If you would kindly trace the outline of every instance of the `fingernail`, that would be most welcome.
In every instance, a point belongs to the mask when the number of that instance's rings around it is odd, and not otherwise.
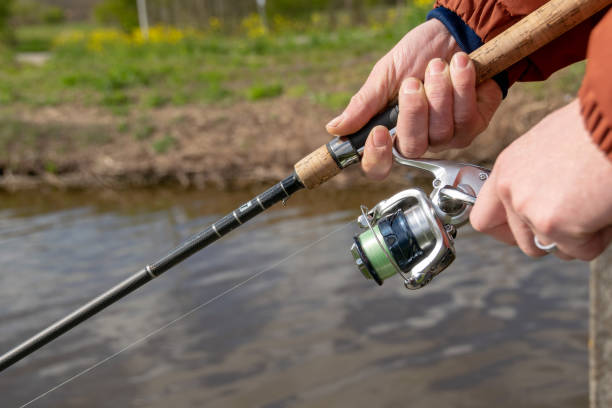
[[[341,115],[332,120],[327,124],[327,127],[329,127],[333,128],[338,126],[343,121],[344,117],[344,115]]]
[[[404,94],[411,94],[415,93],[419,91],[421,87],[421,82],[418,80],[414,78],[408,78],[405,82],[403,89]]]
[[[438,58],[431,60],[428,67],[430,72],[430,73],[437,74],[441,73],[445,70],[446,66],[446,63],[442,60]]]
[[[373,143],[376,148],[386,147],[387,143],[387,137],[386,133],[383,129],[376,127],[373,131]]]
[[[469,62],[469,58],[466,54],[462,53],[459,53],[455,54],[452,60],[452,63],[455,68],[459,68],[461,69],[466,68]]]

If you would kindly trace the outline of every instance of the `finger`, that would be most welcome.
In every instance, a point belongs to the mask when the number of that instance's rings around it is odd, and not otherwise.
[[[425,90],[427,98],[429,102],[429,145],[433,147],[445,145],[450,141],[453,135],[453,92],[447,63],[441,59],[437,58],[430,61],[425,74]]]
[[[476,82],[476,74],[474,64],[465,52],[455,53],[450,64],[450,76],[453,88],[453,103],[454,137],[449,147],[458,148],[467,146],[477,134],[482,131],[483,123],[481,118],[477,111]]]
[[[365,83],[357,93],[351,99],[343,113],[328,123],[326,126],[327,131],[334,135],[341,136],[353,133],[360,129],[376,114],[383,110],[396,93],[398,84],[394,86],[394,76],[393,59],[388,56],[384,56],[374,67]]]
[[[509,245],[517,245],[516,241],[508,224],[504,222],[504,224],[499,225],[488,230],[486,233],[491,236],[495,239]]]
[[[531,257],[542,257],[548,253],[537,248],[534,242],[534,234],[529,225],[512,209],[506,206],[506,213],[510,229],[520,249],[527,255]]]
[[[497,192],[497,171],[494,169],[488,179],[483,186],[478,194],[476,202],[470,214],[470,222],[475,230],[488,234],[496,228],[500,226],[507,225],[507,220],[505,208]]]
[[[569,261],[575,259],[575,257],[567,253],[564,248],[560,246],[553,240],[547,237],[542,233],[537,231],[529,221],[530,220],[525,220],[526,223],[532,231],[534,235],[534,245],[536,238],[540,245],[545,247],[555,243],[555,247],[550,253],[563,260]]]
[[[567,261],[575,260],[576,258],[567,254],[559,249],[558,249],[553,252],[552,253],[552,254],[561,259]]]
[[[417,78],[407,78],[402,85],[398,100],[400,109],[397,125],[397,137],[396,144],[400,153],[406,157],[411,158],[418,158],[426,152],[428,145],[428,104],[423,85]]]
[[[373,129],[368,138],[365,145],[362,161],[362,168],[368,178],[379,180],[386,178],[390,171],[392,164],[392,140],[390,135],[388,129],[382,126],[378,126]]]
[[[557,244],[558,248],[565,253],[574,258],[586,261],[591,261],[601,254],[609,245],[612,240],[612,227],[607,227],[587,237],[581,239],[562,237]]]
[[[477,110],[483,121],[483,131],[491,120],[502,102],[502,93],[498,84],[494,80],[489,79],[478,86],[476,90],[476,98]]]

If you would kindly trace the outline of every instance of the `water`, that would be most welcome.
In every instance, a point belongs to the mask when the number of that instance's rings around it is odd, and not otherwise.
[[[582,262],[563,263],[550,256],[536,261],[467,228],[459,231],[456,262],[425,289],[413,292],[404,290],[399,279],[389,279],[382,288],[362,278],[352,264],[348,250],[354,228],[349,226],[116,358],[30,405],[34,407],[289,407],[582,407],[587,405],[588,266]],[[185,238],[249,197],[251,192],[234,194],[211,191],[190,193],[167,190],[92,194],[24,194],[0,196],[0,348],[3,352],[157,258]],[[286,208],[276,207],[0,375],[0,407],[14,407],[26,402],[241,281],[356,218],[360,204],[374,204],[390,192],[340,193],[327,190],[297,194]]]

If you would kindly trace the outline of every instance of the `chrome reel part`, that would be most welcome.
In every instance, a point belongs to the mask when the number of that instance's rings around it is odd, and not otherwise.
[[[362,214],[357,221],[365,231],[355,236],[351,251],[356,264],[364,276],[375,281],[380,285],[388,278],[396,274],[403,278],[405,287],[409,289],[417,289],[426,285],[437,275],[451,264],[455,258],[454,240],[456,236],[456,229],[468,221],[470,211],[483,184],[488,178],[490,171],[479,166],[442,160],[416,160],[403,158],[394,148],[394,159],[399,164],[428,171],[434,177],[432,193],[428,196],[424,191],[418,188],[413,188],[402,191],[387,199],[380,202],[370,210],[362,206]]]

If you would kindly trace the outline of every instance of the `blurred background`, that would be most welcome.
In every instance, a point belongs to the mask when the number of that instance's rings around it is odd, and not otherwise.
[[[48,185],[59,187],[117,187],[167,184],[197,187],[211,186],[226,187],[272,182],[285,175],[296,160],[328,139],[323,125],[342,109],[363,82],[374,63],[412,27],[422,22],[432,5],[430,1],[380,0],[235,0],[142,0],[140,20],[137,0],[7,0],[0,7],[0,189],[9,190]],[[499,150],[553,108],[567,102],[578,89],[584,66],[579,64],[558,74],[553,82],[515,87],[490,129],[471,150],[449,153],[450,157],[492,163]]]
[[[363,82],[374,63],[410,29],[423,21],[433,2],[422,0],[1,0],[0,9],[0,347],[2,353],[126,277],[289,172],[298,159],[329,140],[323,124],[340,112]],[[0,376],[1,406],[21,405],[263,269],[270,271],[111,361],[30,405],[42,407],[300,407],[359,406],[401,407],[584,407],[587,403],[587,361],[588,265],[560,262],[551,257],[535,260],[464,227],[458,234],[456,262],[425,289],[406,293],[399,280],[390,279],[381,289],[360,277],[348,252],[360,204],[371,206],[401,189],[420,185],[427,190],[431,182],[397,168],[386,183],[368,183],[354,167],[317,191],[297,194],[286,207],[278,206],[55,342]],[[515,84],[489,128],[468,150],[444,152],[444,157],[491,165],[499,151],[550,111],[572,100],[580,84],[585,65],[577,64],[558,73],[546,83]]]

